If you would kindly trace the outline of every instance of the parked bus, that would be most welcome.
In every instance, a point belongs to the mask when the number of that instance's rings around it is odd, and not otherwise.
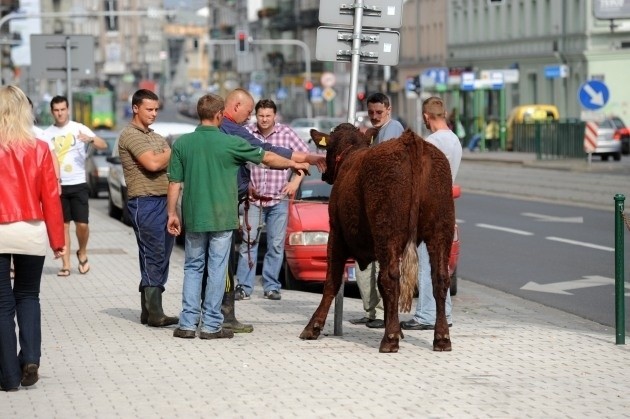
[[[79,91],[73,93],[73,119],[93,129],[114,129],[116,125],[116,116],[114,94],[110,91],[106,89],[98,89],[96,90]]]

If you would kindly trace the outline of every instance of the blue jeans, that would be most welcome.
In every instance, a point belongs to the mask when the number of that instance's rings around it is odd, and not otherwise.
[[[0,388],[5,389],[17,388],[20,384],[22,372],[22,366],[26,364],[40,364],[41,350],[41,310],[39,296],[42,271],[45,257],[40,256],[0,254]],[[10,267],[12,257],[15,270],[15,279],[12,287],[10,277]],[[16,316],[19,329],[19,335],[20,353],[17,349],[16,326],[14,320]]]
[[[239,284],[248,296],[253,292],[258,250],[257,229],[260,224],[266,224],[267,250],[263,261],[262,278],[263,290],[266,292],[276,290],[280,291],[281,286],[278,276],[283,263],[285,234],[287,226],[288,212],[288,201],[282,201],[275,205],[261,208],[255,205],[249,205],[248,218],[251,229],[249,235],[244,229],[242,242],[239,249],[240,255],[237,270],[237,276]],[[248,253],[248,242],[256,241],[251,245]],[[249,265],[250,259],[252,263],[251,269]]]
[[[482,139],[482,134],[480,133],[476,133],[469,141],[469,143],[467,147],[471,152],[476,148],[478,144]]]
[[[419,276],[418,280],[419,292],[419,297],[417,303],[416,310],[413,318],[420,324],[430,325],[434,325],[436,321],[436,303],[433,294],[430,261],[426,244],[423,241],[418,248],[419,264]],[[451,314],[452,310],[452,303],[450,293],[448,289],[445,308],[447,321],[450,325],[452,322]]]
[[[182,295],[182,309],[179,320],[179,328],[185,330],[196,330],[199,323],[202,332],[214,333],[220,331],[223,321],[223,315],[221,311],[221,305],[225,289],[225,282],[227,278],[227,273],[229,254],[232,243],[232,230],[224,231],[196,233],[186,231],[185,246],[184,277]],[[208,274],[203,303],[201,296],[203,275],[207,257],[208,263]]]
[[[139,261],[141,278],[139,288],[140,293],[146,287],[159,287],[164,292],[168,276],[170,258],[174,243],[174,236],[168,233],[166,227],[168,219],[166,204],[166,197],[160,196],[149,196],[130,199],[128,203],[129,212],[139,249]]]

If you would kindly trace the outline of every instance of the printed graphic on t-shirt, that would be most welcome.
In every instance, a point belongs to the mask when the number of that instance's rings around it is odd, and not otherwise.
[[[72,165],[70,161],[64,165],[64,161],[67,155],[71,148],[75,145],[77,140],[72,133],[66,133],[66,134],[53,137],[52,141],[54,146],[55,153],[57,157],[61,170],[67,172],[72,172]]]

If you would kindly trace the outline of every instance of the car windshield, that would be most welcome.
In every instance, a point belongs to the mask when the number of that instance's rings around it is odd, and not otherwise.
[[[296,199],[310,201],[319,201],[328,202],[332,186],[321,180],[321,174],[316,171],[304,178],[296,196]]]

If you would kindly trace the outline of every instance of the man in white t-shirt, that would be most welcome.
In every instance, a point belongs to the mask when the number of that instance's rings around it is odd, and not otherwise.
[[[41,139],[47,141],[53,145],[60,169],[61,196],[64,218],[66,252],[62,257],[63,264],[57,276],[70,276],[70,222],[75,221],[78,249],[76,253],[78,261],[78,271],[82,274],[86,274],[90,268],[87,256],[87,245],[89,234],[88,220],[89,216],[89,193],[86,181],[85,164],[88,143],[97,149],[107,149],[107,143],[102,139],[96,136],[92,130],[80,123],[70,120],[69,116],[68,99],[63,96],[56,96],[51,99],[50,108],[55,122],[43,132]]]
[[[425,140],[434,145],[443,152],[449,162],[452,178],[454,182],[461,162],[462,148],[459,138],[448,128],[446,117],[446,108],[442,99],[438,97],[430,97],[423,102],[422,111],[425,127],[432,132]],[[426,245],[423,241],[418,248],[419,262],[420,266],[418,279],[419,295],[415,312],[412,319],[400,323],[402,329],[409,330],[433,330],[436,319],[436,304],[433,294],[430,261]],[[448,325],[452,327],[452,305],[450,291],[448,289],[445,308]]]

